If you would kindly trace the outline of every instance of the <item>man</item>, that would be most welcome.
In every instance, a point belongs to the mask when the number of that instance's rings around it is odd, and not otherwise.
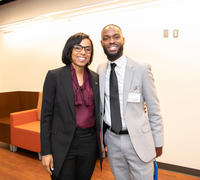
[[[150,66],[146,65],[142,65],[135,61],[123,55],[123,48],[125,40],[122,34],[121,28],[113,24],[109,24],[103,28],[101,35],[101,43],[108,60],[108,62],[99,66],[97,70],[100,76],[100,93],[101,99],[102,129],[104,129],[104,140],[107,150],[110,166],[116,180],[131,180],[132,178],[135,180],[152,180],[153,176],[154,168],[153,164],[154,158],[160,156],[162,153],[163,139],[163,130],[162,119],[160,113],[159,101],[157,97],[153,77],[151,71]],[[145,108],[148,111],[145,113]]]

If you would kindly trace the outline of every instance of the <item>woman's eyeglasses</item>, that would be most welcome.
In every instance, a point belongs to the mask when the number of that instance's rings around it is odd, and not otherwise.
[[[74,48],[76,52],[81,52],[84,47],[85,53],[89,54],[90,52],[91,54],[92,48],[93,47],[89,46],[75,45],[72,47]]]

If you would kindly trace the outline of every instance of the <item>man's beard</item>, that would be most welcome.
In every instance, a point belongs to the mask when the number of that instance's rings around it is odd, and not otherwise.
[[[104,46],[103,48],[104,52],[109,60],[112,61],[116,60],[117,59],[122,56],[123,52],[123,46],[120,46],[120,47],[117,53],[113,54],[110,54]]]

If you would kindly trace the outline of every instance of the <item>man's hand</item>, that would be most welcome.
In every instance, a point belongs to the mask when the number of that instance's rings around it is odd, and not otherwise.
[[[44,168],[48,171],[48,174],[49,172],[51,176],[52,174],[51,170],[53,170],[53,156],[51,154],[47,154],[49,155],[42,156],[42,164]]]
[[[157,147],[155,148],[156,152],[156,157],[158,157],[162,155],[162,151],[163,147]]]

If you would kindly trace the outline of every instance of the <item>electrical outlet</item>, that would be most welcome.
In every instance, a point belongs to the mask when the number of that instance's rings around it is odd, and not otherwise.
[[[163,36],[164,38],[168,38],[169,34],[169,30],[168,29],[164,29],[163,32]]]
[[[174,29],[173,32],[173,38],[178,38],[179,34],[179,30],[178,29]]]

